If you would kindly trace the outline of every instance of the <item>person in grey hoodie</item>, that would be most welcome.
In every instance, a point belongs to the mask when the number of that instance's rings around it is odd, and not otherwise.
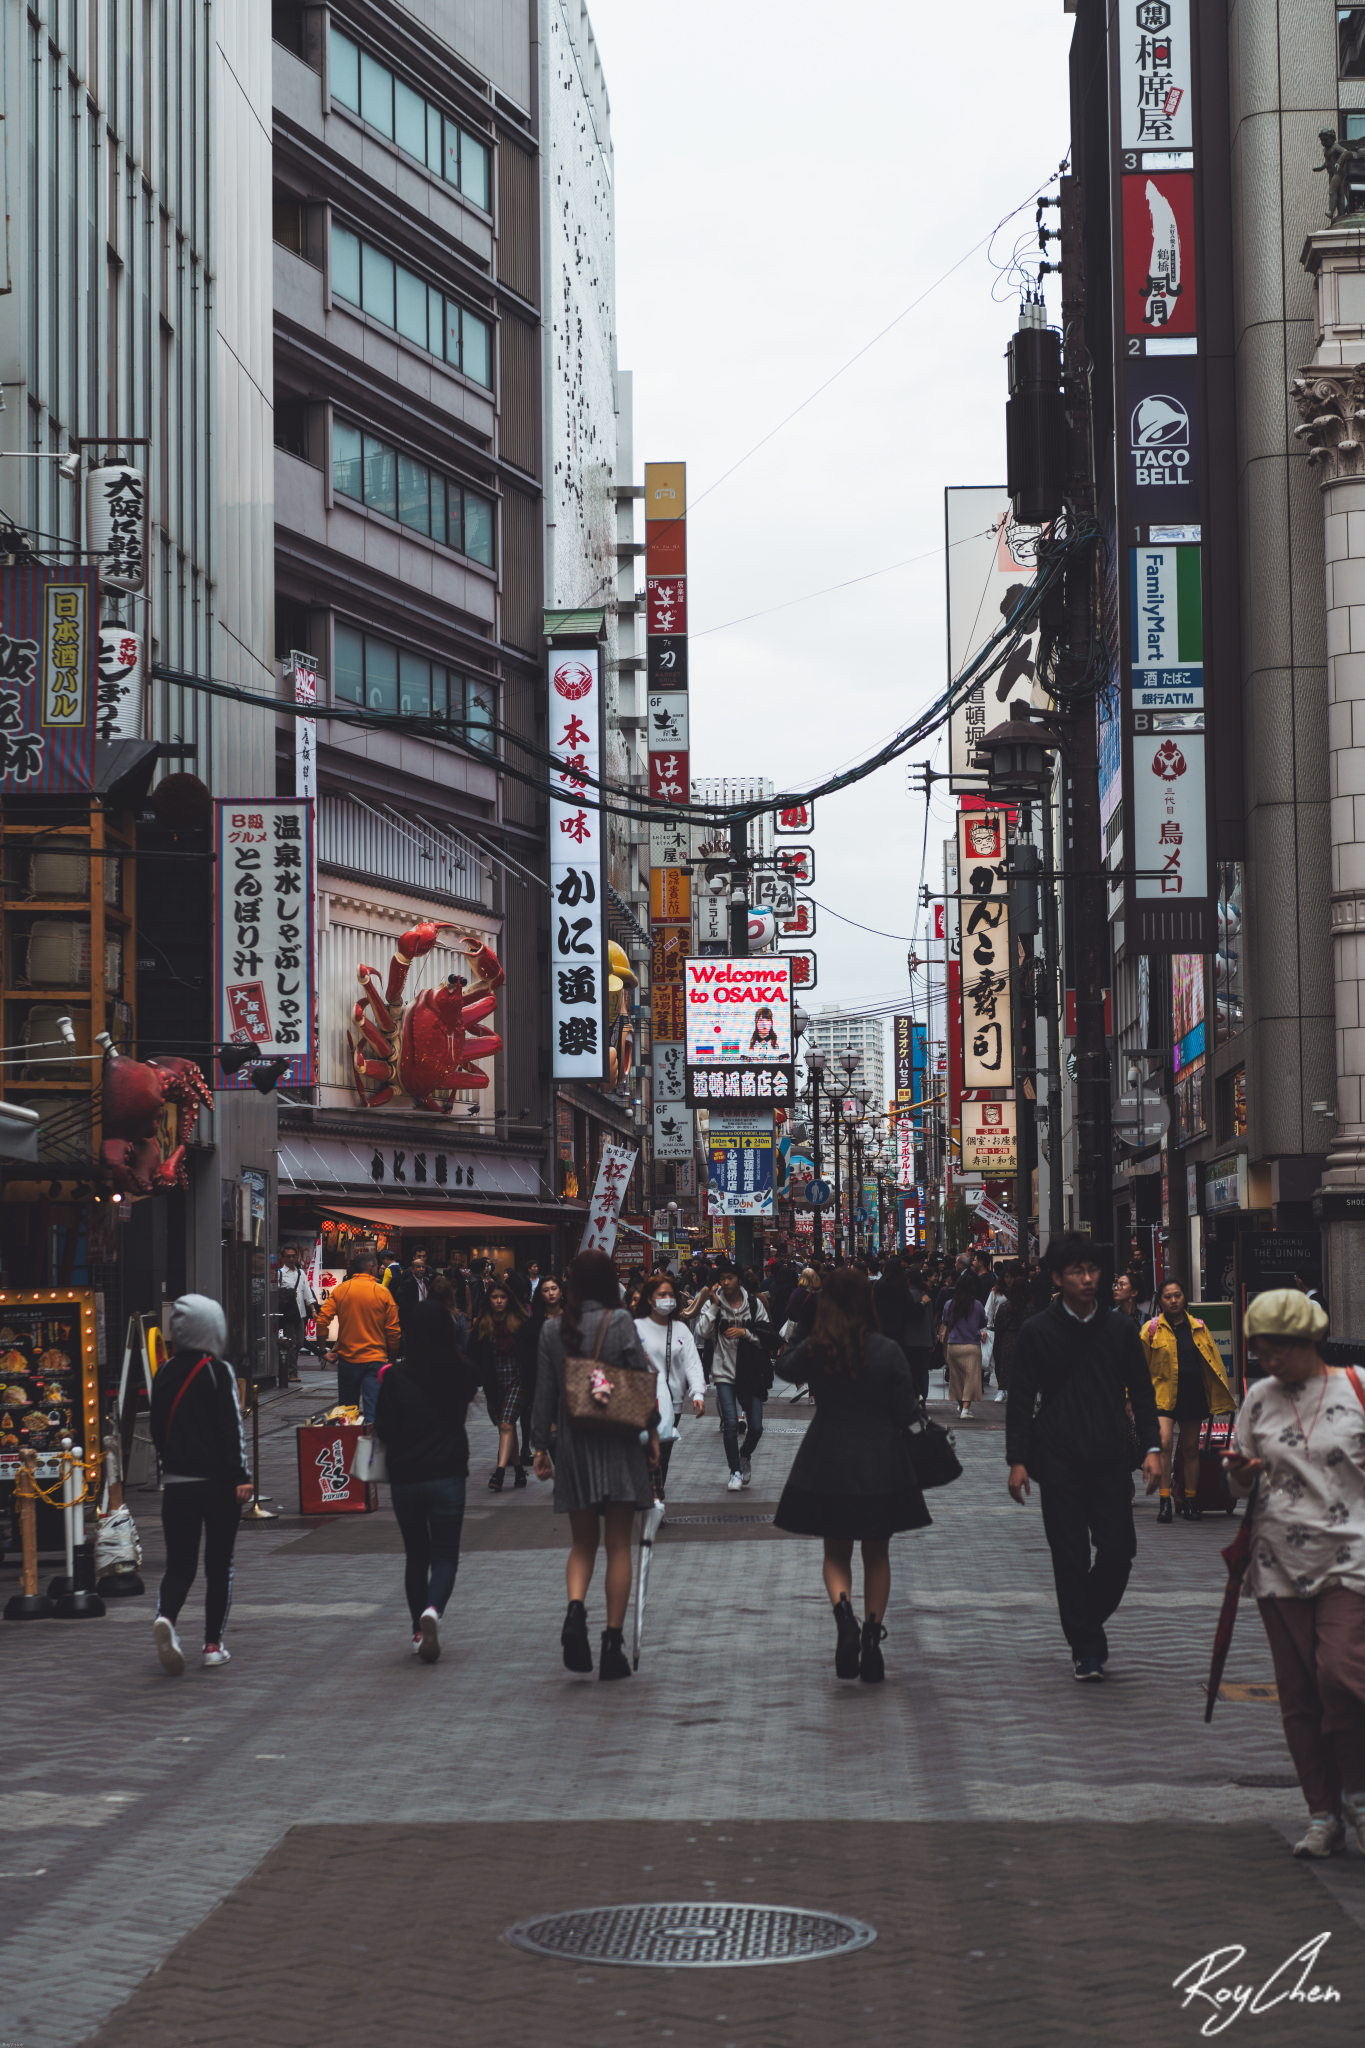
[[[217,1667],[230,1660],[222,1639],[230,1603],[235,1540],[243,1504],[252,1496],[252,1486],[235,1375],[223,1356],[228,1336],[223,1308],[208,1296],[182,1295],[172,1307],[169,1332],[172,1354],[156,1375],[151,1402],[151,1431],[162,1466],[162,1517],[167,1557],[153,1633],[157,1658],[168,1675],[182,1675],[186,1661],[174,1626],[196,1578],[202,1536],[206,1585],[204,1666]]]

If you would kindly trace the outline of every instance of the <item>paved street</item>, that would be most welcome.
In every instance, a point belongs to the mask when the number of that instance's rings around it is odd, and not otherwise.
[[[1246,1945],[1242,1982],[1259,1984],[1304,1941],[1330,1934],[1311,1980],[1341,1992],[1339,2003],[1283,2005],[1236,2023],[1252,2042],[1359,2041],[1365,2001],[1365,1858],[1342,1857],[1325,1872],[1292,1862],[1285,1841],[1301,1812],[1272,1702],[1226,1698],[1206,1728],[1201,1704],[1229,1524],[1156,1528],[1154,1503],[1139,1504],[1141,1551],[1104,1688],[1075,1687],[1056,1622],[1039,1513],[1005,1496],[999,1409],[959,1431],[966,1476],[937,1502],[933,1529],[898,1541],[885,1688],[838,1685],[815,1547],[776,1533],[768,1517],[809,1411],[774,1403],[750,1492],[728,1495],[714,1417],[689,1426],[673,1465],[672,1522],[655,1557],[646,1647],[638,1678],[611,1689],[564,1674],[558,1652],[564,1535],[542,1487],[494,1499],[484,1488],[493,1432],[477,1423],[467,1547],[435,1669],[409,1655],[397,1531],[388,1513],[306,1525],[294,1515],[240,1538],[230,1668],[167,1681],[150,1654],[151,1597],[112,1606],[106,1622],[9,1627],[0,1635],[16,1718],[0,1800],[5,1888],[3,2038],[33,2048],[102,2044],[493,2042],[747,2044],[919,2040],[946,2044],[1194,2041],[1212,2006],[1182,2012],[1171,1979],[1223,1943]],[[748,1901],[845,1913],[877,1930],[870,1947],[798,1968],[631,1970],[528,1957],[503,1941],[506,1928],[536,1912],[655,1899]],[[279,1505],[296,1507],[292,1420],[321,1404],[321,1379],[266,1411],[263,1470]],[[1255,1689],[1271,1678],[1255,1612],[1243,1616],[1226,1682]],[[153,1493],[132,1497],[154,1574],[160,1545]]]

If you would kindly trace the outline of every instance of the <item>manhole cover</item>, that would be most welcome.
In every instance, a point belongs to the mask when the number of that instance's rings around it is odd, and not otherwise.
[[[757,1513],[747,1514],[736,1513],[709,1515],[667,1515],[664,1527],[734,1524],[772,1523],[774,1519],[774,1513]]]
[[[554,1913],[524,1921],[508,1930],[507,1939],[515,1946],[535,1954],[606,1965],[676,1968],[712,1968],[798,1962],[846,1953],[870,1945],[877,1937],[873,1927],[842,1915],[778,1906],[713,1902],[660,1902]]]

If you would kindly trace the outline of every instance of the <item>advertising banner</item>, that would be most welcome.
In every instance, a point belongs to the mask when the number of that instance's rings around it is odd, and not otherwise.
[[[962,1107],[962,1165],[964,1173],[979,1173],[988,1178],[1011,1178],[1017,1170],[1016,1139],[1016,1104],[1012,1101],[984,1101],[964,1100]]]
[[[0,571],[0,793],[32,795],[89,790],[92,786],[99,701],[96,675],[98,580],[94,570],[30,567]]]
[[[646,548],[646,573],[650,576],[683,576],[686,571],[686,514],[685,463],[651,463],[645,465],[644,499]]]
[[[689,698],[685,691],[650,692],[647,699],[647,737],[650,752],[675,750],[686,753],[689,747]]]
[[[1198,369],[1194,358],[1158,356],[1125,359],[1125,410],[1120,423],[1129,506],[1135,519],[1142,523],[1198,524],[1200,517],[1197,414]]]
[[[1166,897],[1206,898],[1211,893],[1207,851],[1205,734],[1183,731],[1177,733],[1134,734],[1132,741],[1134,806],[1133,829],[1133,861],[1137,874],[1133,886],[1137,900]]]
[[[295,718],[295,793],[297,797],[315,799],[317,795],[316,750],[316,719],[300,716]],[[317,661],[305,653],[293,652],[286,667],[286,681],[292,672],[295,704],[315,705],[317,698]]]
[[[912,1116],[904,1115],[897,1118],[895,1125],[898,1187],[911,1188],[916,1185],[914,1129],[914,1120]]]
[[[1132,700],[1134,711],[1197,712],[1204,710],[1202,583],[1202,552],[1199,546],[1139,546],[1129,550],[1129,583]]]
[[[260,1058],[289,1057],[291,1064],[280,1086],[305,1087],[314,1083],[314,926],[316,901],[312,802],[295,799],[222,799],[215,802],[217,1010],[216,1033],[219,1043],[253,1044]],[[251,1086],[252,1068],[248,1065],[232,1076],[220,1076],[214,1085],[225,1090]]]
[[[551,1020],[553,1077],[599,1081],[607,1076],[607,935],[605,923],[604,858],[606,834],[601,811],[580,800],[599,794],[587,779],[600,776],[603,702],[598,648],[547,653],[548,742],[559,763],[550,773],[556,792],[549,805],[551,925]]]
[[[1129,335],[1195,335],[1197,325],[1194,256],[1194,182],[1191,173],[1151,171],[1122,178],[1125,332]]]
[[[690,1160],[693,1155],[694,1131],[694,1111],[675,1101],[660,1101],[656,1095],[653,1111],[654,1156],[658,1161],[675,1161]]]
[[[945,492],[945,545],[948,606],[948,678],[950,686],[1014,610],[1036,571],[1028,546],[1038,538],[1035,530],[1014,527],[1009,497],[1003,487],[949,487]],[[950,789],[954,792],[984,789],[987,777],[973,763],[973,752],[987,730],[1005,720],[1010,699],[1024,695],[1041,704],[1048,700],[1033,687],[1038,635],[1036,629],[987,682],[976,684],[950,715]]]
[[[652,802],[686,803],[689,795],[689,754],[675,749],[659,752],[650,752],[648,756],[649,797]]]
[[[1124,152],[1150,150],[1188,150],[1192,148],[1192,74],[1188,0],[1131,0],[1116,13],[1119,26],[1119,88],[1121,145]]]
[[[610,1257],[615,1244],[620,1210],[638,1155],[636,1149],[612,1143],[604,1143],[584,1234],[579,1247],[580,1251],[603,1251]]]
[[[775,1136],[772,1116],[732,1116],[713,1110],[709,1119],[709,1206],[712,1217],[771,1216],[773,1212],[774,1159]]]
[[[893,1017],[894,1077],[894,1100],[899,1105],[911,1104],[914,1100],[914,1019],[906,1014]]]
[[[689,1065],[742,1065],[771,1068],[792,1065],[790,962],[783,956],[756,958],[688,959],[685,964],[687,1057]]]
[[[1009,948],[1007,822],[1005,811],[964,811],[959,818],[959,872],[961,876],[962,1019],[963,1085],[965,1089],[1008,1088],[1014,1085],[1014,1045]]]

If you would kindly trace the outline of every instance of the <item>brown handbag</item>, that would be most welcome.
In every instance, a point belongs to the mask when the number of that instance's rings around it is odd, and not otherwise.
[[[601,1318],[592,1356],[566,1356],[564,1363],[564,1396],[566,1415],[575,1429],[624,1437],[637,1437],[657,1420],[656,1374],[619,1364],[603,1366],[599,1361],[602,1344],[613,1312],[606,1309]]]

